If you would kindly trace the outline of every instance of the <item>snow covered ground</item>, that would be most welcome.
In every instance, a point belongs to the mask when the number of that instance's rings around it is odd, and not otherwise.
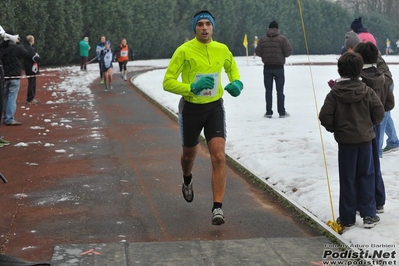
[[[318,113],[330,88],[326,85],[328,80],[338,78],[336,63],[338,55],[310,56],[289,56],[285,69],[286,81],[285,85],[286,109],[292,116],[286,119],[279,119],[276,107],[276,93],[273,98],[274,115],[272,119],[264,118],[265,106],[262,63],[259,57],[237,57],[236,60],[239,67],[244,88],[241,95],[235,98],[226,93],[224,97],[227,116],[227,129],[228,135],[226,149],[226,153],[269,185],[310,212],[324,223],[332,219],[332,211],[328,192],[327,173],[330,181],[335,219],[339,216],[338,208],[339,186],[337,154],[337,145],[332,134],[319,126]],[[385,183],[387,198],[384,213],[380,215],[381,223],[370,230],[362,228],[362,219],[358,216],[355,228],[348,230],[341,237],[356,246],[372,250],[380,249],[378,245],[383,245],[384,250],[398,250],[399,240],[399,168],[396,164],[399,158],[399,152],[385,154],[381,160],[382,173]],[[164,70],[155,70],[136,78],[133,83],[161,104],[176,113],[179,96],[163,91],[162,86]],[[384,56],[394,76],[395,84],[399,84],[399,66],[395,64],[399,62],[399,56]],[[167,66],[168,60],[133,62],[132,66],[148,65]],[[392,116],[399,134],[399,108],[392,110]],[[326,66],[313,65],[294,65],[309,62],[334,63]],[[323,159],[322,139],[326,158],[326,166]],[[227,85],[229,79],[225,76],[222,84]]]
[[[262,63],[259,57],[237,57],[236,60],[239,67],[244,88],[242,94],[235,99],[228,94],[224,95],[227,117],[227,129],[228,135],[226,147],[227,154],[262,180],[296,204],[307,210],[323,223],[333,219],[333,211],[335,219],[339,216],[338,209],[339,186],[337,158],[337,145],[332,135],[319,126],[318,113],[330,88],[326,85],[328,80],[339,78],[336,69],[337,55],[309,56],[298,55],[289,57],[285,68],[286,80],[285,88],[286,108],[292,117],[279,120],[276,108],[276,98],[274,93],[274,115],[272,119],[264,118],[265,108]],[[355,246],[368,250],[398,251],[399,239],[399,168],[396,164],[399,158],[399,151],[385,154],[381,161],[382,172],[385,183],[387,198],[384,213],[380,215],[381,223],[372,229],[363,229],[362,220],[358,215],[356,226],[344,233],[341,237]],[[180,96],[165,92],[161,86],[165,70],[160,68],[141,75],[133,80],[134,84],[162,105],[176,113]],[[87,73],[79,71],[79,67],[71,67],[61,70],[69,73],[58,88],[47,88],[54,91],[54,102],[62,101],[59,90],[68,95],[74,92],[85,92],[90,94],[89,84],[98,77],[98,65],[89,65]],[[128,62],[129,69],[137,70],[149,67],[167,67],[169,59]],[[384,56],[394,77],[395,84],[399,84],[399,56]],[[391,111],[399,135],[399,107]],[[330,204],[327,175],[329,179],[333,204],[333,210]],[[309,66],[308,62],[333,64],[322,66],[316,64]],[[324,145],[324,151],[326,158],[326,165],[323,158],[322,141]],[[225,75],[223,79],[224,86],[229,82]],[[294,65],[298,63],[305,63],[305,65]]]

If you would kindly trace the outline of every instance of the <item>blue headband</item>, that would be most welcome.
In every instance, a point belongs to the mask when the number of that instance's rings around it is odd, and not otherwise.
[[[193,18],[192,26],[194,33],[196,30],[196,25],[198,21],[202,19],[206,19],[210,21],[212,23],[213,27],[214,30],[215,28],[215,21],[213,17],[207,12],[202,12],[198,14]]]

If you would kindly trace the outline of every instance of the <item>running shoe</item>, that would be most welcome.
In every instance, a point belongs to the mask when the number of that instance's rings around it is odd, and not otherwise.
[[[6,123],[7,126],[19,126],[23,123],[13,120],[15,121],[9,122],[11,123]]]
[[[36,104],[36,105],[40,103],[41,102],[36,99],[31,100],[33,101],[26,101],[26,104],[32,105],[30,104]]]
[[[0,138],[0,144],[4,146],[9,145],[10,145],[10,141],[4,140],[1,136]]]
[[[192,202],[194,197],[193,185],[193,181],[192,179],[189,185],[185,185],[184,181],[183,179],[182,186],[182,191],[184,199],[188,202]]]
[[[383,153],[388,153],[393,152],[399,150],[399,147],[394,148],[387,146],[386,147],[382,149]]]
[[[225,223],[225,218],[223,212],[221,208],[215,208],[212,213],[213,213],[212,220],[212,225],[221,225]]]
[[[371,228],[378,224],[380,221],[379,215],[378,217],[377,215],[373,217],[369,216],[367,216],[363,218],[363,227],[366,228]]]

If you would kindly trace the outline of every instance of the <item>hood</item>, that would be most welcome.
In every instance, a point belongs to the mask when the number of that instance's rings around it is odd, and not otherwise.
[[[270,37],[274,37],[280,35],[280,33],[278,29],[274,28],[268,28],[267,32],[266,33],[267,36]]]
[[[357,79],[358,80],[348,80],[338,81],[331,91],[331,93],[341,101],[345,103],[352,103],[357,102],[364,98],[367,95],[368,91],[367,86],[362,81]]]
[[[362,74],[361,76],[362,80],[366,85],[370,87],[374,90],[376,91],[384,88],[385,78],[383,73],[379,71],[376,67],[369,67],[371,68],[366,68],[362,70]]]

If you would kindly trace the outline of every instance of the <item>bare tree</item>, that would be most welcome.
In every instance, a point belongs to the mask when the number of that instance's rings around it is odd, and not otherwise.
[[[393,21],[399,22],[399,0],[331,0],[332,2],[336,2],[355,14],[365,13],[372,12],[376,12],[382,15],[390,17]]]

